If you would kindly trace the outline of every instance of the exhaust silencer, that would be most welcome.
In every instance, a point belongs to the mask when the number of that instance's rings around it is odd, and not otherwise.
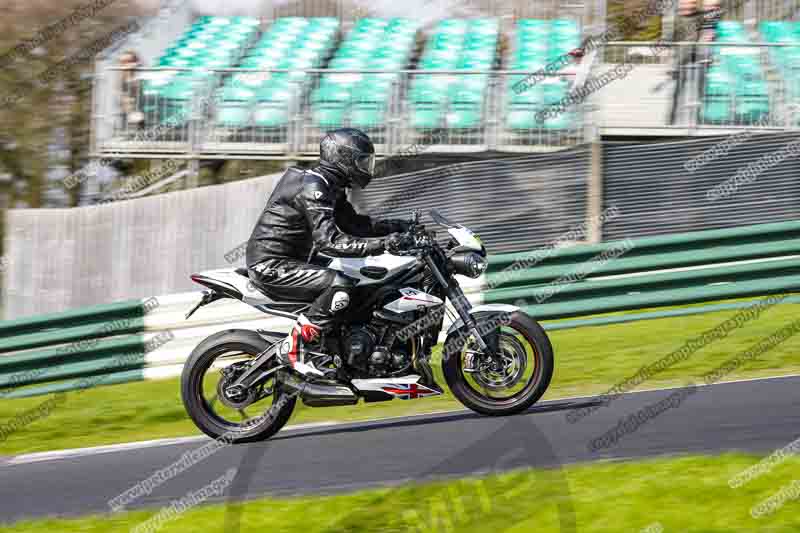
[[[297,393],[305,405],[316,407],[347,405],[353,405],[358,402],[358,398],[352,390],[345,386],[333,383],[327,384],[307,382],[294,375],[281,371],[280,380],[283,384]]]

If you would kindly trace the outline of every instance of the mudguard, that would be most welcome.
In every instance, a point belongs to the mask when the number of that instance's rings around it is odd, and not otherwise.
[[[484,304],[472,308],[470,312],[472,316],[482,315],[487,313],[492,314],[512,313],[521,310],[521,308],[517,306],[506,304]],[[464,324],[463,320],[459,318],[448,328],[447,335],[448,336],[461,328]]]

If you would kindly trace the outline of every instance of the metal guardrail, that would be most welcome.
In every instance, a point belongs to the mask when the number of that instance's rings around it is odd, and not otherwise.
[[[144,124],[131,125],[119,111],[95,115],[94,131],[109,132],[104,138],[97,138],[97,155],[130,153],[150,154],[159,158],[169,153],[208,157],[237,155],[255,157],[279,154],[316,154],[322,133],[338,124],[359,126],[371,134],[379,154],[391,154],[410,145],[424,145],[433,151],[538,151],[576,145],[584,140],[582,105],[571,107],[559,125],[535,122],[535,113],[546,105],[528,105],[530,129],[523,129],[509,123],[509,101],[514,94],[512,84],[534,72],[527,71],[406,70],[394,71],[381,70],[281,69],[217,69],[198,72],[179,68],[138,69],[141,89],[132,95],[145,117]],[[315,100],[315,93],[324,79],[361,80],[368,76],[391,79],[387,98],[382,100],[369,94],[369,87],[361,86],[362,96],[344,94],[340,99]],[[485,89],[448,95],[441,106],[442,112],[433,118],[423,116],[427,109],[435,108],[437,99],[418,96],[411,102],[416,79],[423,77],[441,87],[444,94],[458,82],[467,85],[472,82]],[[228,85],[230,93],[249,90],[252,86],[280,75],[290,76],[285,99],[236,98],[235,94],[220,96],[220,87]],[[189,87],[181,94],[160,93],[148,88],[191,72]],[[567,93],[576,74],[567,72],[552,75],[541,84],[560,84]],[[122,95],[120,84],[105,84],[106,98],[118,101]],[[110,81],[122,69],[111,67],[103,78]],[[453,123],[459,113],[467,121],[462,125]],[[329,116],[341,112],[343,120],[338,123]]]
[[[117,373],[124,372],[132,376],[131,372],[143,368],[145,349],[143,333],[145,328],[144,316],[158,306],[158,300],[150,298],[145,300],[133,300],[14,320],[0,322],[0,397],[14,397],[28,395],[20,390],[32,385],[55,382],[71,378],[78,379],[72,388],[85,388],[105,381],[120,382]]]
[[[800,292],[800,221],[789,222],[643,238],[626,241],[614,241],[596,245],[580,245],[565,249],[501,255],[491,258],[487,280],[489,287],[484,296],[485,303],[524,303],[528,312],[540,319],[555,319],[610,312],[706,302],[731,298]],[[588,273],[577,282],[566,283],[574,273]],[[625,252],[608,261],[603,260],[604,255],[619,250]]]

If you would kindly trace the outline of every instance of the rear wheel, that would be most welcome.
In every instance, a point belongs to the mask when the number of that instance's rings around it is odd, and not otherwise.
[[[479,352],[473,337],[462,332],[449,335],[445,343],[445,355],[442,362],[444,375],[453,394],[467,407],[479,413],[489,415],[506,415],[515,414],[527,409],[541,398],[549,385],[554,367],[552,347],[546,333],[534,319],[521,312],[515,312],[497,328],[499,361],[494,361]],[[479,326],[501,314],[477,316]]]
[[[195,348],[187,362],[182,373],[181,388],[183,402],[187,412],[199,429],[214,439],[224,435],[228,442],[239,443],[263,440],[272,436],[287,423],[294,409],[296,398],[282,388],[274,374],[264,382],[238,394],[231,394],[227,387],[242,374],[257,356],[269,347],[269,343],[256,332],[244,330],[229,330],[212,335]]]

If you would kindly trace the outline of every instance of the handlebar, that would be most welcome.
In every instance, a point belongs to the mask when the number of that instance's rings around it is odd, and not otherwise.
[[[425,230],[425,226],[416,222],[408,231],[403,234],[403,241],[402,246],[387,248],[387,251],[394,255],[415,255],[422,251],[424,251],[436,244],[435,233]]]
[[[421,215],[420,210],[416,209],[411,212],[410,227],[403,235],[403,245],[398,247],[387,247],[387,251],[394,255],[401,255],[405,256],[416,255],[436,245],[436,236],[435,232],[426,230],[424,225],[420,223]]]

